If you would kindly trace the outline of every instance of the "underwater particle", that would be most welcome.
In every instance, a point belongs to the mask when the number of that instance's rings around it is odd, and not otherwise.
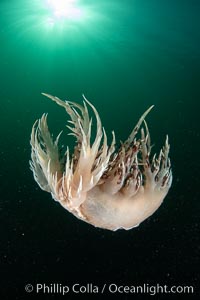
[[[43,94],[64,108],[71,118],[69,128],[77,141],[75,146],[73,155],[70,155],[69,148],[62,156],[58,144],[60,133],[54,142],[48,129],[47,120],[47,115],[45,114],[33,125],[31,137],[31,145],[32,151],[30,165],[35,180],[42,190],[49,192],[55,200],[59,202],[63,207],[78,218],[97,227],[112,230],[125,229],[127,230],[137,226],[156,211],[159,207],[167,194],[172,182],[172,174],[170,160],[168,156],[169,150],[168,136],[167,135],[165,143],[158,156],[151,156],[151,148],[150,135],[145,118],[152,108],[152,106],[142,115],[138,122],[126,141],[116,151],[114,131],[111,145],[108,146],[106,133],[102,126],[99,115],[95,107],[84,96],[83,106],[71,101],[63,101],[56,97],[43,93]],[[88,108],[92,109],[96,119],[96,135],[92,144],[91,142],[92,120],[89,115]],[[137,137],[140,130],[140,138]]]

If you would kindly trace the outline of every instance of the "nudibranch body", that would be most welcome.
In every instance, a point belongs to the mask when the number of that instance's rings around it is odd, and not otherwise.
[[[94,106],[84,97],[83,106],[71,101],[63,101],[58,98],[47,94],[43,94],[65,108],[71,119],[68,127],[76,138],[77,142],[74,149],[74,153],[70,156],[69,149],[62,155],[58,145],[59,136],[53,141],[48,129],[46,113],[35,123],[32,129],[31,140],[31,145],[32,149],[30,166],[33,172],[34,178],[42,190],[46,191],[51,193],[53,198],[57,201],[66,209],[78,218],[95,226],[114,231],[121,228],[127,230],[137,226],[156,211],[167,194],[172,182],[172,175],[169,154],[168,136],[163,147],[158,155],[151,156],[151,145],[149,132],[145,118],[153,106],[152,106],[142,115],[137,124],[126,141],[116,151],[114,131],[112,134],[113,138],[110,146],[108,146],[106,133],[102,126],[100,118],[98,113]],[[93,110],[96,120],[96,135],[93,142],[91,142],[92,120],[88,111],[88,107]],[[140,138],[137,137],[140,130]]]

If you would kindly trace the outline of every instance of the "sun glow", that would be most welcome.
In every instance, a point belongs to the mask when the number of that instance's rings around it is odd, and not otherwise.
[[[58,20],[61,19],[67,19],[76,20],[80,19],[83,15],[83,10],[80,8],[78,6],[76,2],[78,2],[75,0],[47,0],[47,4],[49,8],[52,12],[54,18]]]
[[[44,18],[44,22],[43,22],[46,28],[46,29],[50,30],[55,29],[60,31],[71,28],[72,26],[76,26],[85,22],[91,14],[87,7],[84,5],[82,5],[80,0],[45,0],[46,10],[46,17]]]
[[[50,25],[54,24],[57,22],[65,20],[71,20],[73,21],[82,19],[84,16],[84,11],[82,8],[78,7],[77,1],[75,0],[47,0],[47,4],[52,13]]]

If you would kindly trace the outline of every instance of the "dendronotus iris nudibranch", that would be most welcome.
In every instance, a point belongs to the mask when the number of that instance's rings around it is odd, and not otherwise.
[[[56,97],[43,93],[43,94],[64,108],[70,117],[70,126],[67,126],[76,139],[76,144],[74,148],[74,153],[70,154],[68,147],[63,155],[58,144],[60,133],[54,142],[48,128],[47,121],[47,114],[43,114],[41,118],[35,122],[32,129],[31,140],[31,145],[32,149],[30,166],[33,172],[34,178],[42,190],[46,191],[67,210],[78,218],[97,227],[115,231],[119,229],[130,229],[137,226],[143,221],[154,213],[159,207],[167,194],[172,182],[172,174],[170,160],[168,156],[169,152],[168,135],[166,138],[165,143],[158,155],[151,155],[151,149],[150,134],[145,119],[153,106],[146,110],[138,122],[126,141],[116,148],[115,141],[115,135],[112,131],[112,141],[109,147],[108,145],[106,132],[102,126],[99,115],[95,107],[83,96],[84,100],[82,105],[69,101],[63,101]],[[92,111],[96,119],[96,125],[93,129],[92,119],[89,114],[88,109]],[[91,142],[91,130],[95,131],[95,136],[93,142]]]

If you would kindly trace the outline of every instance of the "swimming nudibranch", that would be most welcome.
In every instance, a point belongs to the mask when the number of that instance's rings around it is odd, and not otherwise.
[[[72,126],[66,126],[73,132],[69,133],[76,137],[77,141],[73,155],[70,155],[69,148],[62,156],[58,144],[60,133],[54,142],[48,130],[47,119],[46,113],[33,125],[31,137],[31,145],[32,149],[30,166],[36,181],[41,189],[51,193],[53,198],[57,201],[66,209],[78,218],[95,226],[113,231],[122,228],[127,230],[137,226],[156,211],[167,194],[172,182],[172,175],[169,155],[169,145],[167,136],[165,143],[158,156],[151,156],[151,150],[150,135],[145,118],[153,106],[152,106],[142,115],[137,124],[126,141],[119,148],[117,152],[115,149],[115,138],[114,131],[111,145],[108,148],[106,132],[102,127],[100,118],[98,113],[94,106],[84,96],[83,106],[70,101],[63,101],[56,97],[42,93],[64,108],[70,117]],[[88,112],[88,107],[93,110],[96,120],[96,135],[92,144],[91,140],[92,120]],[[136,138],[140,129],[141,134],[140,138]]]

